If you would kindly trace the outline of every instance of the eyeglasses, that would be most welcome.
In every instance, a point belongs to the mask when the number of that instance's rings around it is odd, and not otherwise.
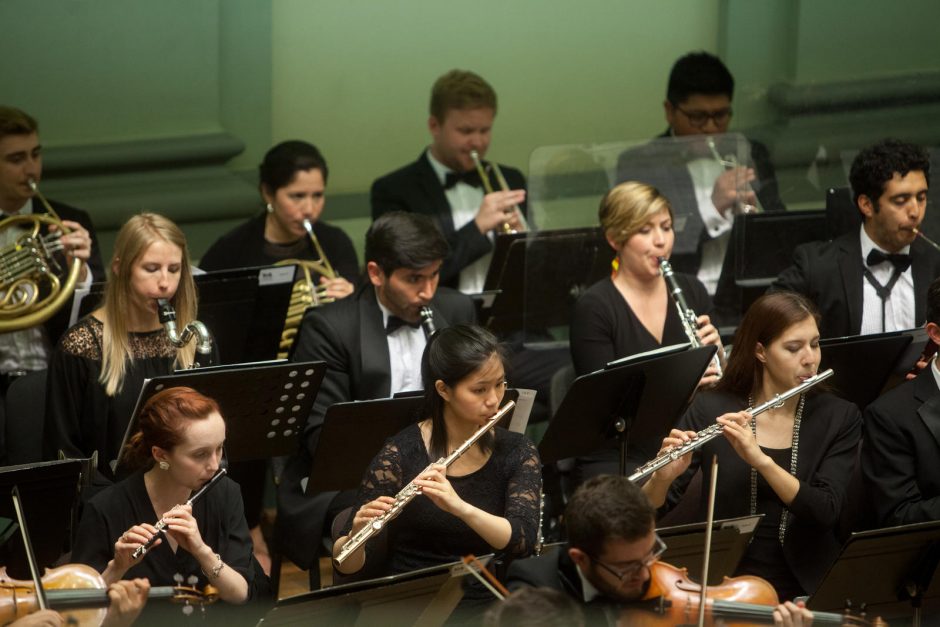
[[[621,569],[617,569],[592,556],[591,559],[599,566],[618,579],[621,584],[626,580],[635,576],[644,568],[648,568],[658,561],[668,546],[661,539],[658,534],[654,534],[654,545],[648,556],[644,559],[631,562]]]
[[[690,124],[697,128],[703,128],[707,124],[708,120],[712,120],[716,126],[720,127],[726,124],[730,119],[733,113],[732,107],[729,107],[712,112],[703,111],[699,110],[687,111],[673,104],[673,107],[687,117]]]

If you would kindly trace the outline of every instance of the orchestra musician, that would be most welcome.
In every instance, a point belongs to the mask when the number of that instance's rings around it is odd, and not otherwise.
[[[43,457],[56,460],[60,451],[70,458],[87,458],[98,451],[98,481],[113,480],[113,472],[109,462],[117,458],[123,437],[144,380],[152,377],[171,374],[175,369],[191,366],[196,358],[194,342],[179,349],[170,342],[158,318],[157,299],[169,299],[176,311],[180,329],[196,318],[196,293],[184,234],[172,221],[160,215],[143,213],[129,219],[118,232],[110,267],[111,273],[101,306],[80,320],[63,335],[51,358],[48,374]]]
[[[375,180],[370,191],[373,220],[390,211],[418,212],[433,218],[447,240],[450,250],[441,268],[441,284],[469,293],[481,293],[490,262],[495,231],[502,231],[504,223],[513,231],[525,231],[525,179],[519,170],[505,166],[500,167],[509,188],[486,194],[471,155],[474,150],[482,160],[489,147],[497,106],[497,96],[491,85],[476,73],[454,69],[440,76],[433,85],[430,98],[428,126],[432,139],[430,146],[414,162]]]
[[[108,586],[107,593],[109,601],[108,611],[100,627],[128,627],[134,623],[146,604],[150,586],[149,580],[142,578],[118,581]],[[10,623],[5,623],[3,627],[63,627],[69,623],[65,617],[54,609],[46,609],[33,612]]]
[[[884,527],[940,520],[940,458],[935,426],[940,418],[940,373],[935,359],[931,359],[914,380],[907,381],[876,399],[864,411],[864,442],[860,459],[860,466],[876,525]],[[940,345],[940,279],[934,279],[927,293],[926,329],[931,342]]]
[[[925,295],[932,279],[940,274],[940,253],[929,244],[916,237],[914,229],[920,226],[925,217],[929,180],[929,156],[923,148],[894,139],[886,139],[862,150],[853,161],[850,176],[854,200],[863,219],[861,227],[827,242],[814,242],[798,246],[794,252],[792,265],[780,274],[771,289],[797,291],[813,301],[822,315],[821,336],[825,338],[910,329],[920,325],[925,318]]]
[[[430,464],[455,450],[497,412],[506,388],[503,352],[494,335],[479,326],[460,325],[439,330],[430,340],[422,359],[425,419],[410,426],[388,439],[365,473],[351,517],[342,536],[335,541],[333,554],[336,558],[348,538],[374,518],[390,510],[396,495],[412,480],[423,492],[386,526],[388,553],[378,570],[387,574],[400,573],[457,560],[468,553],[481,554],[499,551],[519,558],[533,552],[537,539],[541,483],[540,464],[536,448],[525,436],[495,427],[448,467]],[[356,572],[379,559],[368,541],[336,569],[345,574]]]
[[[305,219],[312,223],[314,233],[326,257],[338,275],[335,279],[319,276],[327,298],[342,298],[351,294],[359,273],[358,260],[352,242],[346,233],[322,220],[329,171],[325,158],[315,146],[304,141],[292,140],[279,143],[268,151],[259,167],[259,188],[265,207],[264,211],[220,237],[200,259],[200,268],[207,271],[274,264],[288,259],[317,260],[319,255],[312,245],[303,223]]]
[[[14,215],[47,214],[47,208],[38,200],[30,182],[39,185],[43,172],[43,157],[37,121],[23,110],[0,105],[0,219]],[[3,410],[3,398],[10,383],[16,378],[30,372],[46,369],[54,345],[68,326],[69,310],[64,306],[44,324],[31,328],[0,334],[0,414]],[[104,271],[94,228],[88,214],[82,210],[51,200],[50,205],[71,232],[60,237],[69,263],[72,257],[83,260],[77,285],[86,287],[94,280],[104,280]],[[0,233],[0,245],[8,245],[22,232],[16,228],[8,228]],[[56,229],[43,227],[41,233]]]
[[[281,552],[301,568],[307,568],[313,563],[325,532],[329,536],[329,522],[337,512],[351,505],[354,493],[334,502],[335,492],[310,497],[303,492],[302,480],[308,473],[326,411],[334,403],[390,397],[398,392],[421,389],[420,359],[426,343],[424,330],[420,328],[420,309],[430,307],[437,330],[454,324],[475,322],[475,310],[471,298],[452,289],[438,286],[441,265],[448,249],[446,241],[430,218],[416,213],[393,212],[382,216],[371,225],[366,235],[365,255],[368,280],[350,297],[323,307],[308,309],[301,324],[292,358],[296,361],[323,360],[328,367],[306,426],[300,449],[288,462],[279,486],[276,536],[282,540]]]
[[[614,360],[669,345],[688,342],[682,322],[660,269],[659,258],[670,256],[674,242],[673,215],[670,203],[657,189],[643,183],[624,182],[611,189],[601,201],[599,211],[600,223],[609,244],[616,252],[618,266],[613,276],[596,282],[577,301],[572,316],[570,332],[570,347],[576,375],[583,375],[600,369]],[[676,279],[690,307],[698,314],[698,335],[702,343],[721,347],[720,336],[710,320],[711,301],[703,285],[693,276],[676,272]],[[575,469],[575,484],[590,475],[617,473],[619,457],[612,450],[580,458]],[[650,457],[660,445],[656,442],[638,443],[629,454],[631,464],[640,464]],[[701,386],[710,385],[717,380],[716,371],[710,366],[701,380]]]
[[[238,605],[264,594],[268,580],[252,557],[252,545],[245,517],[239,485],[225,476],[196,501],[188,505],[191,495],[216,475],[222,460],[226,426],[216,402],[190,388],[176,387],[163,390],[148,399],[139,416],[139,430],[132,436],[124,452],[136,472],[98,493],[86,503],[79,526],[72,558],[98,570],[108,584],[127,578],[144,577],[154,586],[175,585],[178,578],[201,587],[210,584],[218,590],[220,599]],[[141,557],[134,558],[134,552],[159,532],[151,521],[163,521],[166,530]]]
[[[739,574],[753,574],[770,581],[783,600],[812,593],[840,549],[836,531],[844,501],[847,485],[854,467],[861,429],[857,406],[815,387],[758,416],[753,422],[744,409],[767,401],[815,375],[820,362],[818,315],[812,304],[800,294],[783,292],[761,296],[747,311],[738,330],[724,376],[713,390],[698,393],[689,410],[664,440],[662,452],[690,441],[696,433],[717,422],[724,426],[723,435],[656,471],[643,488],[653,505],[667,511],[677,504],[695,473],[701,469],[706,486],[709,482],[712,455],[718,455],[719,463],[715,518],[765,514],[739,566]],[[703,491],[699,516],[704,521],[707,491]]]
[[[651,570],[666,547],[655,531],[655,511],[641,489],[622,476],[600,475],[591,478],[577,488],[566,507],[565,518],[568,535],[566,544],[540,556],[514,561],[507,572],[506,585],[512,592],[532,586],[560,591],[584,607],[588,625],[609,624],[605,617],[612,605],[624,606],[644,598],[650,585]],[[813,616],[809,610],[785,600],[772,613],[776,625],[808,625]]]

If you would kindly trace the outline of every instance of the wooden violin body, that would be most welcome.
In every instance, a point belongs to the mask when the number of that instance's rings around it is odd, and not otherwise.
[[[43,587],[46,591],[50,609],[56,609],[71,623],[82,625],[101,625],[106,615],[109,602],[106,585],[100,574],[92,567],[80,564],[72,564],[48,569],[42,578]],[[8,576],[5,567],[0,567],[0,624],[6,624],[38,610],[39,606],[33,582],[13,579]],[[76,597],[82,598],[81,609],[74,608]]]

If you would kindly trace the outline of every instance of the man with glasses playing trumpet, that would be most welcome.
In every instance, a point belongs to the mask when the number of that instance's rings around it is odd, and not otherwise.
[[[610,609],[642,600],[650,587],[651,569],[667,548],[655,530],[655,511],[643,491],[624,476],[602,475],[589,479],[578,488],[568,503],[565,513],[568,541],[565,545],[540,556],[516,561],[510,565],[507,575],[507,587],[512,591],[531,586],[560,590],[581,604],[585,604],[587,625],[614,624],[617,614]],[[773,614],[775,625],[808,625],[813,616],[809,611],[790,602],[778,606]]]
[[[59,242],[65,256],[66,268],[71,265],[73,259],[81,260],[77,283],[87,285],[93,280],[105,280],[104,270],[91,221],[86,212],[54,201],[47,202],[39,193],[38,185],[42,177],[42,152],[36,119],[16,108],[0,105],[0,209],[3,219],[19,215],[40,215],[54,212],[68,232],[61,235]],[[68,326],[69,312],[67,307],[62,307],[43,324],[26,329],[5,315],[0,331],[0,393],[4,398],[8,385],[16,378],[29,372],[46,368],[52,347]],[[0,231],[0,247],[10,247],[24,231],[7,223]],[[59,230],[57,226],[43,227],[39,232],[45,234]],[[3,297],[7,296],[8,285],[2,285]]]
[[[421,213],[433,217],[449,243],[450,251],[441,269],[441,284],[457,288],[466,293],[478,293],[482,291],[490,261],[495,233],[525,231],[525,179],[519,170],[482,161],[489,147],[497,106],[496,92],[483,78],[470,71],[452,70],[437,79],[432,89],[428,125],[433,141],[415,162],[375,180],[371,190],[372,220],[388,212],[397,210]],[[480,173],[485,174],[489,180],[485,183]]]

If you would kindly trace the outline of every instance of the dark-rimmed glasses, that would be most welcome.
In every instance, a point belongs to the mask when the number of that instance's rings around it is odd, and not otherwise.
[[[699,110],[687,111],[674,104],[674,108],[682,113],[693,127],[702,128],[707,124],[708,120],[712,120],[718,128],[728,123],[733,114],[733,109],[729,107],[712,112],[702,111]]]
[[[591,560],[619,580],[621,585],[625,580],[635,577],[643,568],[648,568],[658,561],[667,548],[665,542],[656,534],[654,534],[654,545],[648,556],[642,560],[638,560],[628,563],[625,567],[618,569],[611,566],[592,556]]]

